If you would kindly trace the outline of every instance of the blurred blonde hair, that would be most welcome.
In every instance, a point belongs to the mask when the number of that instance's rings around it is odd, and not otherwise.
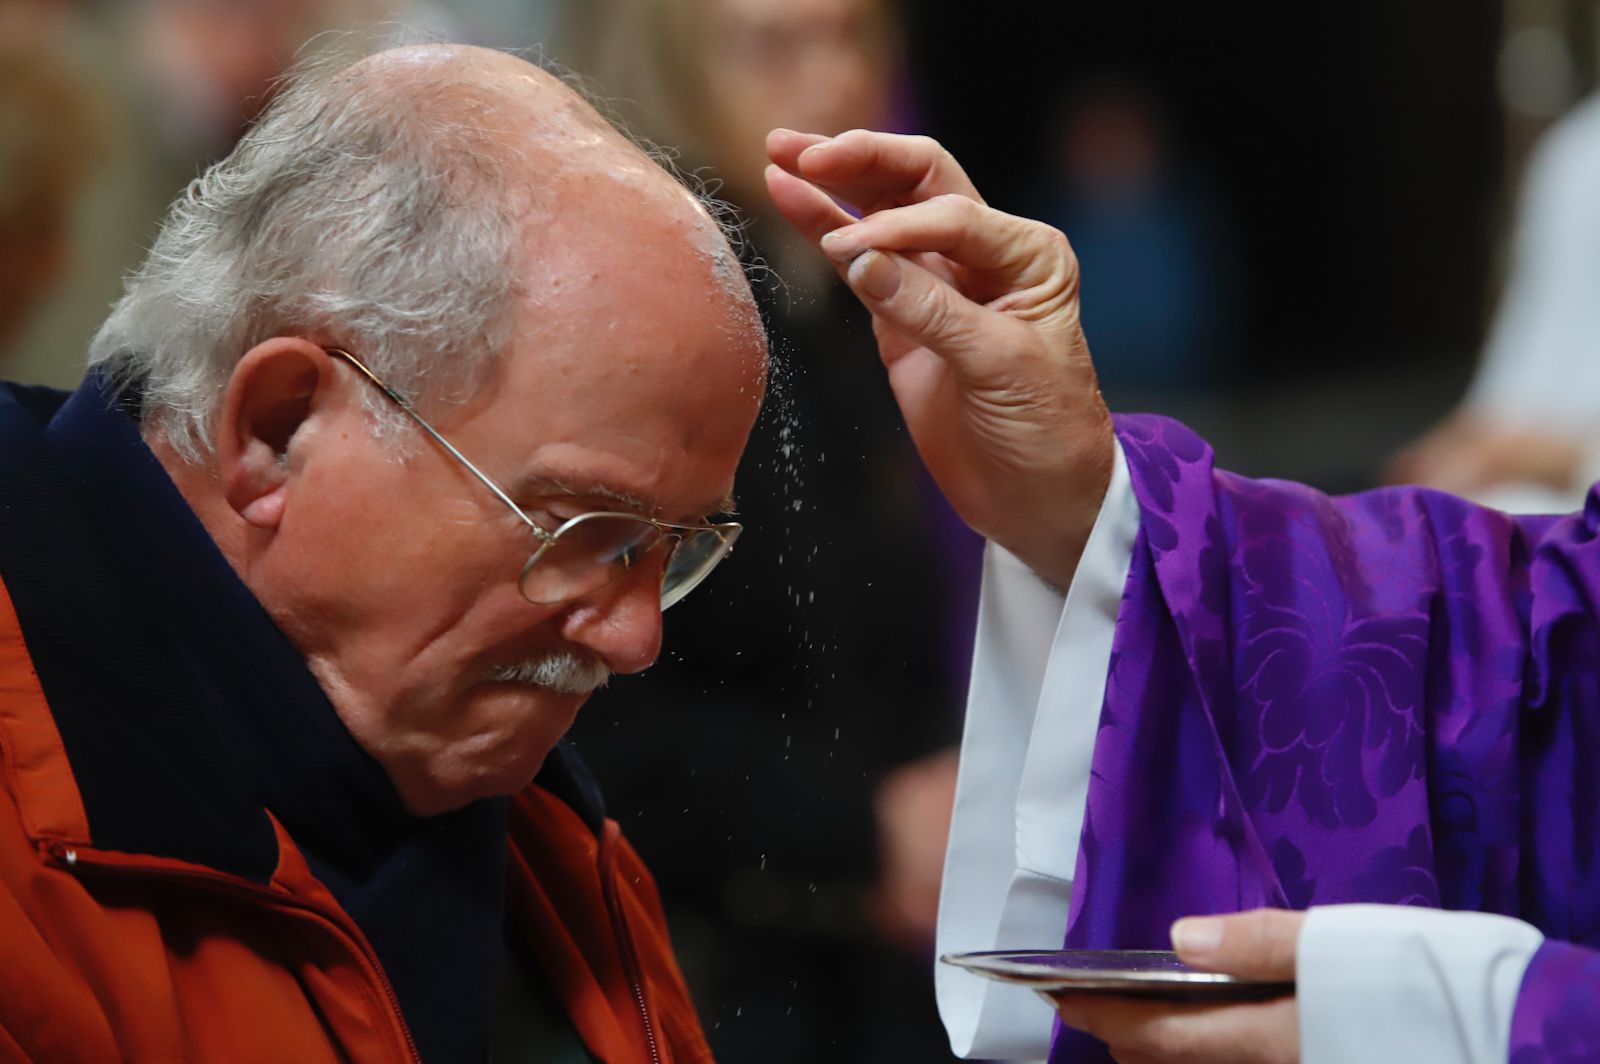
[[[673,145],[694,165],[714,164],[727,170],[727,131],[724,126],[731,101],[713,97],[711,68],[719,26],[714,20],[724,17],[715,0],[588,0],[568,7],[557,47],[584,75],[618,118],[659,144]],[[895,0],[863,0],[864,13],[881,32],[883,70],[894,71],[902,61],[901,5]]]
[[[592,0],[569,6],[560,34],[560,47],[622,122],[659,143],[678,146],[691,158],[704,158],[712,135],[705,119],[709,113],[702,74],[705,0]]]
[[[107,132],[104,111],[71,62],[61,33],[30,4],[0,3],[0,235],[37,222],[42,212],[68,203],[103,154]]]

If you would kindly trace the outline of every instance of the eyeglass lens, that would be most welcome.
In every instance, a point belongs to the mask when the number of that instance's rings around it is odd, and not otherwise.
[[[737,530],[723,531],[707,529],[685,534],[676,541],[676,547],[667,559],[662,585],[661,608],[666,609],[681,599],[701,583],[729,552],[737,535]]]
[[[661,609],[667,608],[695,588],[727,553],[732,539],[711,528],[668,537],[662,530],[647,522],[622,516],[589,515],[562,528],[555,539],[534,555],[521,575],[521,593],[532,602],[549,605],[570,601],[598,590],[632,568],[659,546],[664,538],[668,540],[661,590]]]

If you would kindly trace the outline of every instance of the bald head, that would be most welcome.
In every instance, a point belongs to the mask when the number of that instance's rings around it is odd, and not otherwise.
[[[507,189],[528,212],[526,223],[541,230],[561,219],[581,218],[587,231],[616,220],[617,211],[624,210],[635,224],[630,235],[633,240],[685,236],[724,289],[747,314],[746,326],[758,326],[747,284],[730,239],[732,234],[704,196],[686,186],[667,160],[624,134],[566,81],[518,56],[488,48],[453,44],[419,44],[387,49],[352,65],[341,78],[348,83],[366,83],[382,97],[392,101],[398,118],[431,111],[435,118],[479,130],[484,141],[478,163],[493,159],[508,175],[520,175],[526,186]]]
[[[269,336],[291,334],[361,350],[374,368],[426,404],[460,401],[480,389],[515,331],[539,326],[535,311],[552,303],[544,282],[560,278],[573,242],[626,240],[704,272],[720,293],[716,308],[730,333],[759,333],[758,317],[723,224],[705,202],[553,75],[516,56],[469,46],[431,44],[392,48],[352,63],[319,59],[294,72],[254,128],[174,206],[153,249],[95,340],[90,359],[137,383],[175,451],[195,461],[209,453],[215,398],[241,354]]]
[[[513,158],[576,161],[587,155],[646,160],[644,153],[560,78],[520,57],[491,49],[458,44],[420,44],[387,49],[350,64],[329,80],[337,89],[371,94],[386,105],[395,121],[418,118],[430,124],[445,123],[475,133],[490,156],[505,162]]]

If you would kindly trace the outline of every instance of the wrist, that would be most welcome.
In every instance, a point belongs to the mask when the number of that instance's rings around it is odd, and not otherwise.
[[[1108,415],[1103,430],[1087,444],[1076,448],[1069,481],[1064,485],[1059,481],[1011,511],[1040,519],[999,530],[989,537],[1012,554],[1048,584],[1064,593],[1069,589],[1091,533],[1098,518],[1111,480],[1115,454],[1114,438]]]

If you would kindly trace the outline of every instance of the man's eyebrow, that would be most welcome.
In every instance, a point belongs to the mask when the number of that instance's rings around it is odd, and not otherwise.
[[[599,482],[581,482],[540,474],[529,474],[516,481],[510,493],[514,499],[525,499],[532,496],[559,495],[598,499],[614,504],[624,512],[655,516],[662,510],[660,505],[630,491]],[[692,517],[734,512],[735,498],[730,494],[725,494],[705,508],[692,511]]]
[[[604,500],[638,513],[651,513],[655,508],[654,504],[633,492],[600,482],[581,482],[540,474],[529,474],[518,479],[514,484],[511,493],[514,499],[525,499],[531,497],[559,495]]]

